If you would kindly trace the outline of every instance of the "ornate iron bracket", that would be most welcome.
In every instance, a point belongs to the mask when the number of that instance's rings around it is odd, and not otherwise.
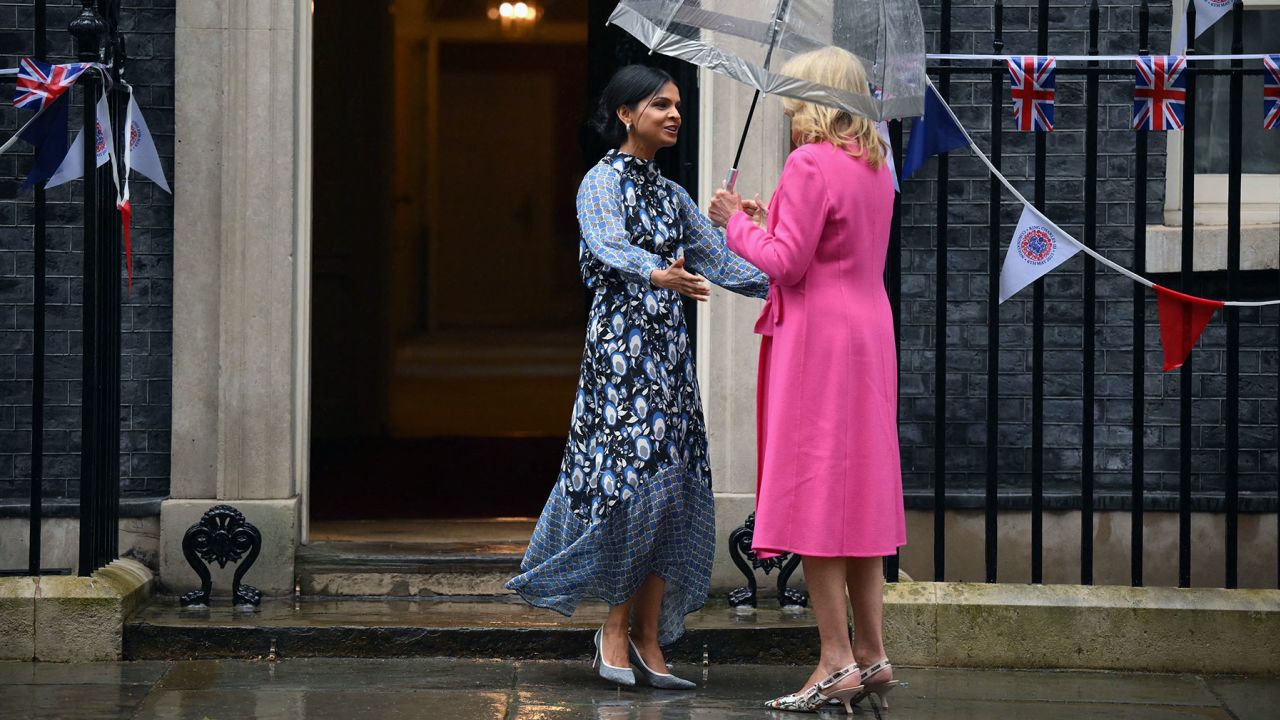
[[[732,532],[729,539],[730,558],[747,579],[747,586],[738,588],[729,593],[729,602],[734,608],[757,607],[757,586],[754,569],[762,569],[767,576],[775,569],[781,569],[777,579],[778,599],[781,607],[806,607],[808,602],[807,592],[788,587],[789,580],[802,561],[800,556],[789,553],[763,560],[759,559],[752,548],[754,529],[754,511],[747,518],[744,524]]]
[[[181,596],[182,606],[208,605],[212,586],[211,572],[208,565],[216,561],[221,569],[229,562],[239,563],[233,578],[232,599],[233,605],[259,605],[261,598],[261,592],[252,586],[240,584],[242,579],[259,555],[262,543],[261,533],[254,525],[248,522],[240,511],[229,505],[217,505],[208,510],[199,521],[186,531],[182,545],[184,556],[201,580],[201,588]]]

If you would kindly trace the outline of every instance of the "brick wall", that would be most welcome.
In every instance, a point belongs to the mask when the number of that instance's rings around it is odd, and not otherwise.
[[[986,479],[987,309],[990,188],[987,170],[966,150],[951,153],[946,348],[947,489],[959,504],[979,506]],[[934,470],[936,259],[935,226],[936,160],[905,185],[904,211],[901,348],[902,444],[909,505],[930,506]],[[1082,463],[1083,253],[1045,276],[1044,455],[1046,506],[1077,507]],[[1101,266],[1096,275],[1095,480],[1099,507],[1127,507],[1132,465],[1132,283]],[[1278,308],[1240,310],[1240,487],[1245,507],[1275,507]],[[1025,508],[1031,487],[1031,288],[1001,305],[999,479],[1003,504]],[[1134,133],[1131,128],[1133,73],[1100,82],[1097,247],[1115,262],[1133,268]],[[1225,472],[1225,322],[1219,313],[1194,350],[1193,481],[1199,507],[1211,508],[1222,495]],[[1146,295],[1145,445],[1146,485],[1151,507],[1170,507],[1178,487],[1179,373],[1163,373],[1154,294]],[[1055,130],[1047,136],[1047,215],[1075,237],[1084,239],[1085,127],[1084,78],[1058,76]],[[981,148],[991,149],[990,76],[961,75],[952,80],[950,102]],[[952,3],[952,53],[992,53],[992,3],[964,0]],[[1014,131],[1006,79],[1001,114],[1004,174],[1029,198],[1033,198],[1034,136]],[[1055,1],[1050,12],[1049,54],[1086,54],[1089,3]],[[1138,2],[1100,2],[1100,53],[1137,53]],[[1004,3],[1005,54],[1035,54],[1037,14],[1034,0]],[[1147,223],[1163,222],[1166,137],[1150,132]],[[1169,48],[1170,4],[1152,2],[1151,47],[1157,53]],[[1267,297],[1280,295],[1275,271],[1244,273],[1245,292]],[[1001,259],[1022,208],[1005,192],[1002,208]],[[1222,273],[1199,273],[1189,292],[1225,298]],[[938,51],[939,4],[922,1],[930,53]],[[1159,281],[1180,289],[1176,276]]]
[[[164,496],[168,493],[169,477],[173,212],[171,197],[135,173],[132,184],[134,273],[133,292],[124,297],[122,311],[122,438],[121,469],[122,495],[127,498]],[[33,207],[31,191],[18,192],[32,161],[29,146],[21,143],[0,158],[0,500],[26,498],[29,493],[33,316]],[[45,495],[51,499],[76,497],[79,471],[82,261],[80,186],[77,182],[48,191],[47,223]],[[174,136],[174,0],[124,0],[121,19],[127,38],[130,61],[125,71],[159,148],[171,183]],[[0,2],[0,67],[15,67],[18,59],[33,52],[33,2]],[[79,8],[79,2],[48,2],[49,61],[74,61],[73,42],[65,28]],[[0,135],[7,139],[31,113],[14,109],[8,101],[12,82],[0,82]],[[71,129],[78,125],[73,111]]]

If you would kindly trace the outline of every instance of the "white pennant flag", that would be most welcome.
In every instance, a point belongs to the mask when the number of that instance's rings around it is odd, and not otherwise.
[[[1223,17],[1231,11],[1235,0],[1194,0],[1196,7],[1196,26],[1195,37],[1198,38]],[[1188,47],[1186,14],[1184,10],[1172,51],[1176,55],[1183,55]]]
[[[888,166],[888,171],[893,177],[893,191],[898,192],[902,192],[902,188],[897,183],[897,168],[893,160],[893,143],[888,136],[888,123],[882,121],[876,124],[876,131],[884,142],[884,161]]]
[[[876,124],[877,131],[884,144],[885,152],[885,161],[890,170],[893,180],[895,191],[900,192],[899,180],[894,158],[892,145],[887,122],[881,121]]]
[[[1009,247],[1000,275],[1000,304],[1028,285],[1074,256],[1082,247],[1030,205],[1026,205]]]
[[[84,173],[83,161],[84,151],[84,130],[81,128],[63,161],[55,172],[45,184],[45,188],[52,188],[82,177]],[[96,151],[96,166],[100,167],[105,164],[114,156],[113,138],[106,95],[104,94],[97,104]]]
[[[128,148],[125,156],[126,174],[130,167],[151,180],[167,193],[172,193],[166,181],[162,165],[154,141],[138,105],[130,93],[129,122],[126,137]]]

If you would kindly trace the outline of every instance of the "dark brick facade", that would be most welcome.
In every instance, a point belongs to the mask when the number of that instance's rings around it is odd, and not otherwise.
[[[121,472],[122,496],[127,499],[167,495],[169,484],[173,204],[171,197],[135,173],[132,184],[134,283],[122,306]],[[29,145],[21,143],[0,158],[0,323],[0,501],[26,498],[29,493],[33,307],[33,207],[31,191],[18,192],[32,161]],[[82,257],[80,185],[79,181],[48,191],[47,224],[45,493],[50,502],[78,496],[80,414]],[[124,0],[121,21],[127,35],[129,62],[126,71],[173,184],[175,0]],[[0,1],[0,64],[8,68],[33,51],[34,3]],[[79,2],[53,1],[48,2],[49,61],[66,62],[76,59],[66,25],[79,9]],[[0,102],[0,134],[7,139],[31,113],[14,109],[5,94]],[[10,93],[12,82],[0,83],[0,93]],[[72,129],[79,125],[72,112]]]
[[[979,506],[986,479],[987,310],[990,184],[986,168],[965,149],[950,156],[947,311],[947,490],[961,504]],[[936,160],[905,186],[901,334],[902,445],[909,504],[932,506],[935,425],[935,236]],[[1044,422],[1046,507],[1077,507],[1082,463],[1083,253],[1046,276]],[[1132,282],[1100,265],[1096,275],[1095,473],[1099,507],[1128,507],[1132,465]],[[1275,507],[1277,472],[1277,307],[1240,310],[1240,485],[1243,506],[1259,509]],[[1031,485],[1031,288],[1001,306],[999,481],[1003,504],[1026,508]],[[1115,262],[1133,268],[1134,133],[1131,129],[1133,73],[1100,82],[1097,247]],[[1215,508],[1223,494],[1225,469],[1226,324],[1220,312],[1194,349],[1192,461],[1197,506]],[[1161,351],[1154,293],[1146,297],[1145,461],[1149,506],[1170,508],[1178,487],[1180,373],[1161,373]],[[1047,139],[1047,216],[1076,237],[1084,239],[1085,127],[1085,78],[1058,76],[1055,130]],[[991,150],[990,76],[956,75],[949,101],[980,147]],[[992,53],[992,2],[962,0],[952,3],[952,53]],[[1034,144],[1032,134],[1015,132],[1006,81],[1001,109],[1004,174],[1029,198],[1033,198]],[[1050,14],[1049,54],[1086,54],[1089,3],[1054,1]],[[1138,51],[1138,2],[1100,2],[1100,53],[1124,54]],[[1036,54],[1036,1],[1005,2],[1004,26],[1005,54]],[[1147,224],[1163,222],[1165,178],[1165,134],[1150,132]],[[1169,48],[1170,3],[1151,3],[1151,49],[1158,54]],[[1243,272],[1244,298],[1280,296],[1276,271]],[[1189,293],[1225,298],[1224,273],[1198,273]],[[1002,205],[1001,260],[1022,208],[1005,192]],[[939,2],[923,2],[930,52],[938,52]],[[1177,276],[1157,280],[1181,289]]]

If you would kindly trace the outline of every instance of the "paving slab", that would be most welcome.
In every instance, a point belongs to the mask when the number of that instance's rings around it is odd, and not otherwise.
[[[1274,720],[1280,713],[1280,679],[1269,678],[1213,677],[1207,679],[1207,685],[1238,720]]]
[[[508,720],[760,720],[764,718],[771,720],[793,720],[807,716],[791,713],[781,713],[758,709],[735,709],[694,707],[676,702],[665,704],[654,703],[638,704],[628,699],[615,701],[601,700],[589,705],[550,704],[546,705],[519,705]],[[838,717],[832,713],[829,717]]]
[[[672,672],[699,684],[696,701],[698,707],[753,707],[767,699],[792,692],[807,678],[810,669],[795,666],[713,665],[709,667],[687,664],[676,664]],[[522,661],[517,664],[517,680],[522,703],[549,707],[568,704],[593,704],[614,688],[598,677],[587,662],[541,661]],[[615,700],[641,704],[687,704],[692,700],[687,693],[658,690],[640,687],[623,691]]]
[[[251,662],[224,660],[203,660],[175,663],[156,685],[158,691],[225,691],[251,689],[332,691],[353,688],[407,690],[449,689],[460,690],[499,688],[513,684],[516,673],[512,663],[499,660],[425,659],[364,659],[356,663],[347,659],[304,658],[283,662]]]
[[[1202,679],[1194,675],[1126,674],[1107,672],[1088,672],[945,669],[917,669],[903,669],[900,676],[910,679],[910,694],[950,700],[1025,701],[1052,703],[1117,703],[1163,705],[1218,705],[1219,700]]]
[[[943,702],[933,699],[909,696],[898,698],[895,693],[891,698],[891,709],[883,715],[894,720],[989,720],[993,718],[1007,718],[1045,720],[1080,720],[1084,718],[1106,718],[1110,720],[1234,720],[1223,707],[1134,705],[1113,703],[1070,703],[1004,702],[984,700],[951,700]],[[862,717],[876,717],[870,710],[862,713]]]
[[[292,720],[351,720],[359,718],[376,718],[380,720],[419,720],[430,718],[469,720],[500,719],[507,713],[510,695],[502,692],[479,693],[463,691],[429,690],[409,690],[391,692],[352,689],[344,691],[274,690],[247,690],[228,691],[206,690],[154,691],[133,716],[133,720],[188,720],[246,718]]]
[[[0,686],[31,685],[153,685],[170,669],[170,663],[161,661],[142,661],[136,662],[51,663],[47,662],[0,662]]]
[[[23,684],[0,684],[0,716],[8,720],[64,720],[70,718],[77,720],[115,720],[121,718],[131,718],[151,688],[144,684],[113,685],[107,684],[69,685]]]

